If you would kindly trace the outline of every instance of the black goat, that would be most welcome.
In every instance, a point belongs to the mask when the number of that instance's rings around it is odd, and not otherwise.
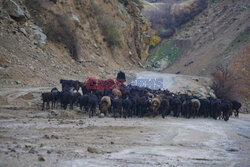
[[[125,113],[125,118],[128,117],[132,117],[132,113],[133,115],[132,110],[132,102],[128,97],[125,99],[123,99],[122,103],[123,109]]]
[[[81,111],[83,108],[83,106],[86,112],[88,111],[88,106],[89,96],[90,95],[86,94],[80,97],[80,107]]]
[[[45,104],[46,102],[46,109],[49,109],[50,108],[50,104],[49,103],[53,101],[53,96],[51,92],[45,92],[47,93],[42,93],[41,97],[42,96],[43,105],[42,103],[42,110],[44,110]]]
[[[68,105],[70,105],[70,108],[73,109],[73,93],[69,91],[62,91],[61,94],[61,98],[60,96],[61,102],[61,107],[66,110]]]
[[[98,100],[97,96],[93,94],[89,94],[88,104],[89,112],[89,117],[93,117],[95,113],[96,109],[96,108],[98,105]]]
[[[234,110],[234,114],[236,118],[237,117],[239,116],[239,110],[241,107],[242,106],[241,103],[235,100],[233,100],[232,103],[232,110]]]

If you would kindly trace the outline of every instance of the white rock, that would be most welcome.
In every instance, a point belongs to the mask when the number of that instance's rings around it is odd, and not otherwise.
[[[24,28],[20,28],[19,31],[22,32],[26,37],[27,35],[27,33],[25,29]]]
[[[73,20],[78,21],[76,22],[80,23],[80,19],[78,18],[79,17],[74,14],[72,14],[72,16]]]

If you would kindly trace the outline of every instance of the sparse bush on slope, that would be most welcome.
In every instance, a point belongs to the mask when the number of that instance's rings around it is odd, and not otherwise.
[[[248,44],[246,48],[241,55],[240,54],[234,63],[233,68],[233,69],[235,73],[239,80],[240,85],[239,90],[239,94],[243,97],[247,99],[250,99],[250,61],[249,63],[250,57],[250,44]]]
[[[99,21],[99,25],[102,31],[103,36],[105,37],[105,41],[106,41],[109,47],[121,47],[122,44],[120,31],[119,30],[114,20],[109,16],[105,14]]]
[[[45,34],[46,34],[49,40],[60,43],[64,44],[66,47],[70,52],[73,59],[78,60],[77,45],[77,39],[75,33],[73,29],[70,25],[70,23],[67,16],[65,15],[54,15],[54,21],[51,21],[44,25],[43,24]]]
[[[215,94],[218,98],[233,99],[237,99],[239,95],[238,92],[240,86],[239,79],[234,73],[231,69],[230,67],[226,66],[219,65],[213,73],[212,72],[213,82],[212,89],[214,90]]]
[[[121,47],[122,45],[121,34],[115,20],[111,16],[104,12],[102,8],[98,6],[99,5],[94,2],[92,4],[95,14],[97,18],[98,24],[102,32],[102,34],[104,37],[104,41],[106,41],[109,47],[113,49],[115,47]]]
[[[42,3],[41,0],[25,0],[25,5],[27,6],[30,13],[33,19],[38,26],[41,27],[48,38],[48,40],[59,43],[63,44],[70,52],[71,55],[73,59],[78,60],[78,54],[77,50],[78,46],[77,38],[75,34],[74,30],[68,17],[66,14],[58,15],[59,14],[54,14],[53,12],[42,7]]]

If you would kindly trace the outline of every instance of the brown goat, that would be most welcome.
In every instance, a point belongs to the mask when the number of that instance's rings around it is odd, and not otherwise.
[[[103,114],[104,112],[105,117],[107,114],[107,112],[111,105],[111,100],[109,96],[103,96],[101,99],[101,104],[100,109]]]
[[[159,108],[161,104],[161,101],[159,97],[156,97],[152,99],[151,105],[153,113],[153,117],[155,117],[157,114]]]
[[[116,97],[120,98],[122,95],[121,91],[117,89],[113,89],[112,92],[112,93],[114,96],[115,97]]]

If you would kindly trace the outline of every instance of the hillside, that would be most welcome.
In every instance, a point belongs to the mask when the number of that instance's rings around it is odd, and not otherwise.
[[[148,24],[145,18],[140,15],[141,5],[135,0],[120,1],[114,0],[96,1],[88,0],[18,0],[14,1],[10,0],[4,0],[0,2],[0,75],[1,79],[0,83],[1,87],[20,86],[49,86],[58,84],[59,78],[83,80],[87,76],[93,76],[105,78],[112,77],[120,70],[126,71],[140,68],[139,65],[142,58],[147,56],[149,42],[148,29]]]
[[[159,45],[151,49],[148,61],[145,66],[150,69],[171,73],[206,76],[210,76],[210,73],[214,71],[216,67],[221,64],[224,65],[233,66],[236,60],[246,49],[249,44],[249,2],[245,0],[240,1],[223,0],[219,1],[209,1],[207,10],[205,9],[191,20],[186,23],[176,27],[174,35],[170,37],[163,39]]]
[[[248,1],[233,1],[224,1],[211,4],[211,6],[193,20],[180,28],[176,34],[172,39],[176,39],[187,40],[191,42],[191,44],[187,51],[179,57],[177,59],[169,68],[164,71],[168,72],[173,73],[179,72],[183,74],[198,75],[208,76],[220,64],[232,66],[234,61],[240,56],[249,44],[249,14],[249,5]],[[192,61],[194,62],[189,65],[185,65]]]

